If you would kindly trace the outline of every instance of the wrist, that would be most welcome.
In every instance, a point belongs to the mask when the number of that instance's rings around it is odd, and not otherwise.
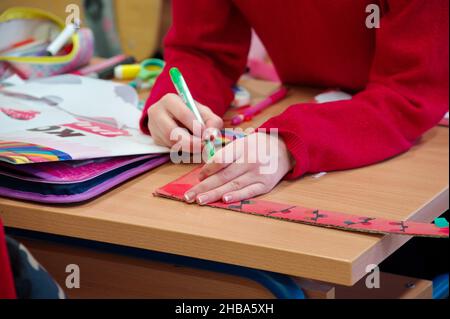
[[[281,145],[281,149],[280,151],[282,152],[283,156],[287,161],[288,168],[288,172],[292,170],[295,166],[296,165],[296,161],[294,157],[289,150],[285,142],[282,137],[279,136],[278,138],[279,142],[277,142]]]
[[[295,166],[296,165],[296,161],[294,157],[289,150],[285,142],[281,136],[275,136],[269,133],[264,133],[269,139],[270,140],[269,145],[270,143],[272,148],[275,144],[277,146],[276,147],[278,155],[279,167],[281,167],[283,171],[284,175],[291,171]]]

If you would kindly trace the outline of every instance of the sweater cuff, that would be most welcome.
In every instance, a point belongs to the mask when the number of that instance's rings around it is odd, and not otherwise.
[[[290,129],[283,128],[282,122],[280,124],[277,118],[272,118],[259,127],[257,131],[261,129],[265,129],[265,133],[268,133],[270,129],[278,129],[278,136],[283,139],[289,152],[295,160],[295,165],[293,169],[285,175],[284,179],[290,180],[295,179],[300,177],[304,174],[308,172],[309,168],[309,157],[307,149],[303,142],[296,133],[289,130]]]
[[[147,112],[148,108],[145,108],[142,113],[141,116],[139,123],[140,128],[143,133],[149,135],[150,135],[150,131],[149,131],[147,123],[148,123],[148,116]]]

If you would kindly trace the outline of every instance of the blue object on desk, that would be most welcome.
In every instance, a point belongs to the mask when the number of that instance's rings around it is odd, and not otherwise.
[[[448,273],[437,276],[433,280],[433,299],[445,299],[449,297],[449,275]]]
[[[434,223],[437,227],[442,228],[449,227],[449,224],[445,217],[439,217],[434,220]]]
[[[12,236],[16,235],[34,239],[46,240],[91,249],[134,257],[146,259],[204,270],[228,274],[249,279],[258,283],[271,292],[276,298],[283,299],[306,299],[303,291],[293,279],[287,275],[240,266],[199,259],[195,258],[159,252],[113,244],[70,237],[56,235],[33,231],[17,229],[15,228],[5,227],[5,231],[8,235]]]

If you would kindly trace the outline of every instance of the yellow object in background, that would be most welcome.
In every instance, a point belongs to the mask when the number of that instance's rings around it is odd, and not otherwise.
[[[154,58],[144,60],[140,64],[141,68],[135,80],[129,83],[129,85],[138,90],[146,89],[150,89],[154,84],[157,78],[161,73],[165,65],[165,63],[163,60]]]
[[[139,64],[123,64],[125,65],[120,65],[115,67],[114,70],[114,76],[116,79],[125,80],[134,80],[137,76],[139,73],[141,69],[141,65]]]

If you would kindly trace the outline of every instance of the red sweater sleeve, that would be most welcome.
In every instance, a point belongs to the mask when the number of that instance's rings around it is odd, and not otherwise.
[[[0,299],[12,299],[16,298],[16,293],[13,279],[13,275],[10,263],[9,256],[7,248],[5,236],[1,219],[0,220]]]
[[[164,55],[166,62],[166,66],[163,72],[156,82],[146,103],[140,122],[141,129],[149,134],[147,126],[147,109],[166,94],[176,92],[168,74],[168,70],[175,66],[179,68],[186,80],[193,96],[197,101],[210,107],[214,112],[220,116],[224,114],[233,98],[232,87],[237,81],[240,75],[244,72],[251,38],[251,28],[232,1],[226,0],[174,0],[172,13],[173,23],[164,42]]]
[[[285,112],[263,124],[262,128],[277,128],[296,161],[296,166],[288,178],[295,178],[307,172],[331,171],[358,167],[381,161],[408,150],[423,133],[438,123],[448,109],[449,64],[448,29],[448,1],[396,0],[389,2],[381,21],[380,28],[376,30],[376,48],[369,81],[365,89],[354,96],[352,100],[317,104],[299,104],[290,106]]]

